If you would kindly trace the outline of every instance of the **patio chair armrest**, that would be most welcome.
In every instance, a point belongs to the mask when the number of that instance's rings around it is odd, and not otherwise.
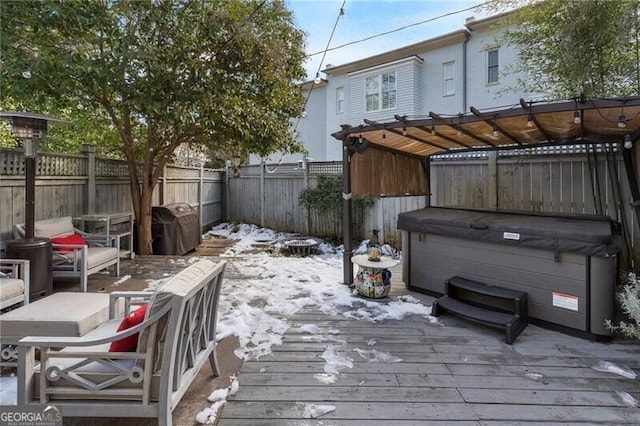
[[[8,274],[10,277],[20,279],[25,279],[28,281],[30,269],[30,260],[22,259],[0,259],[0,271],[5,274]]]
[[[59,348],[66,347],[89,347],[113,342],[135,334],[150,326],[154,322],[158,320],[161,315],[156,315],[139,324],[127,329],[93,337],[83,336],[78,337],[76,336],[28,336],[24,337],[17,342],[17,346],[36,347],[55,347]]]
[[[131,306],[137,302],[146,303],[151,299],[153,292],[143,291],[116,291],[109,294],[109,319],[113,319],[121,313],[129,313],[131,309]],[[122,300],[124,301],[124,306],[120,305]]]
[[[87,246],[80,244],[61,244],[53,243],[52,248],[54,264],[57,262],[72,263],[76,263],[79,259],[87,258]]]
[[[116,247],[119,251],[120,241],[120,236],[116,234],[110,235],[94,234],[90,234],[82,231],[76,230],[77,233],[80,234],[90,247]]]

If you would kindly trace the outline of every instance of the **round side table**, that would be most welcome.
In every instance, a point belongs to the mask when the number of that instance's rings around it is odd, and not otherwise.
[[[391,268],[400,262],[389,257],[381,256],[379,261],[371,261],[368,254],[363,255],[356,255],[351,258],[352,263],[358,265],[359,269],[355,279],[355,287],[359,294],[364,297],[377,299],[387,297],[390,291],[391,285],[390,279],[391,275],[387,268]]]

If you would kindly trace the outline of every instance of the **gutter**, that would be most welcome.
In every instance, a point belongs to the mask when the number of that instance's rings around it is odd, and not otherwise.
[[[462,98],[462,102],[463,106],[462,111],[465,112],[467,111],[467,88],[468,86],[467,81],[468,77],[467,66],[467,45],[471,35],[469,32],[465,32],[463,43],[463,56],[462,60],[463,64],[463,83]]]

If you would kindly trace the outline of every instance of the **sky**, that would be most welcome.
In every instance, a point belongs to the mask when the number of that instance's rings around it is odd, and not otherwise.
[[[325,68],[328,64],[341,65],[387,51],[462,29],[467,18],[473,16],[477,19],[487,16],[487,12],[472,9],[485,2],[474,0],[286,0],[287,7],[293,12],[295,25],[307,33],[306,54],[310,55],[305,65],[309,81],[313,79],[317,72]],[[374,38],[323,53],[328,45],[329,49],[370,37]],[[344,15],[338,19],[340,9],[344,2]],[[414,24],[418,24],[405,29],[393,31]],[[374,37],[387,32],[392,33]],[[332,38],[331,36],[335,25],[335,30]]]

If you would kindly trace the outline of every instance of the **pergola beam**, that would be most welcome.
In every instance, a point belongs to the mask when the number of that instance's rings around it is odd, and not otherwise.
[[[472,148],[472,145],[469,145],[463,142],[450,137],[440,133],[436,129],[434,135],[453,143],[457,145],[469,148]],[[414,126],[417,128],[430,134],[431,134],[432,130],[427,128],[426,126]]]
[[[407,133],[405,127],[403,127],[403,131],[399,131],[395,129],[389,129],[390,132],[399,135],[406,137],[420,143],[447,151],[451,150],[448,147],[432,142],[423,139],[413,135]],[[395,115],[394,118],[402,123],[406,122],[406,117],[402,117],[398,115]]]
[[[519,145],[524,145],[520,140],[516,138],[503,128],[497,124],[494,120],[485,117],[484,121],[490,126],[494,129],[505,135],[509,139],[515,143]],[[483,113],[479,111],[476,107],[472,106],[471,105],[470,109],[472,113],[478,117],[483,117]]]
[[[462,121],[461,118],[465,117],[461,115],[459,122],[455,123],[453,121],[454,119],[450,118],[446,119],[438,114],[433,112],[429,112],[429,116],[434,120],[441,122],[473,139],[478,141],[486,145],[495,147],[496,145],[494,143],[476,135],[468,131],[462,127]]]

